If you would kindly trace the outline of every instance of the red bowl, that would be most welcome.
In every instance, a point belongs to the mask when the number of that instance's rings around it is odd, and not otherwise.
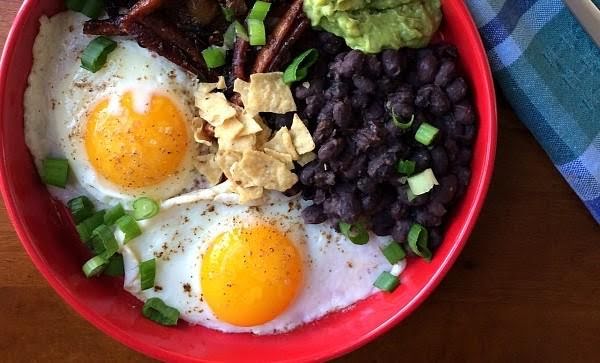
[[[256,336],[249,334],[226,334],[200,327],[183,324],[175,328],[162,327],[141,317],[141,303],[121,288],[122,280],[112,278],[86,279],[81,272],[81,265],[89,256],[79,241],[61,206],[54,202],[39,179],[24,141],[23,124],[23,96],[32,62],[32,46],[39,27],[38,19],[43,14],[52,15],[62,8],[62,0],[26,0],[18,13],[7,40],[0,66],[0,188],[11,220],[24,247],[39,270],[61,297],[87,320],[112,337],[134,349],[158,359],[173,361],[215,361],[243,359],[249,361],[311,361],[331,358],[353,350],[382,334],[415,310],[435,288],[453,264],[466,242],[484,201],[493,168],[497,132],[494,88],[486,55],[474,23],[462,0],[443,0],[444,22],[441,36],[457,45],[464,69],[472,86],[479,122],[472,163],[472,180],[464,198],[456,208],[447,228],[444,241],[430,264],[419,260],[411,260],[401,278],[402,284],[393,294],[377,294],[344,311],[334,313],[286,334],[270,336]]]

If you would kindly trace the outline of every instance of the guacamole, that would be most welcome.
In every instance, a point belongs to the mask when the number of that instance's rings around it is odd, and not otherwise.
[[[384,49],[397,49],[403,47],[419,48],[427,45],[431,38],[438,28],[442,17],[440,6],[440,0],[304,0],[304,10],[314,27],[318,26],[345,39],[349,47],[368,53],[376,53]]]

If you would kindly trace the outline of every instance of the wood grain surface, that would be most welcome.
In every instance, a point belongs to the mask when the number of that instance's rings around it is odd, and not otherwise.
[[[499,97],[499,137],[496,167],[487,202],[468,244],[456,264],[432,296],[412,315],[379,339],[344,357],[339,361],[357,361],[467,362],[591,362],[600,360],[600,229],[576,196],[568,187],[529,132],[520,123],[507,103]],[[0,217],[0,361],[52,362],[151,361],[99,332],[69,308],[54,292],[33,266],[20,244],[2,207]],[[21,1],[0,0],[0,45],[4,40]]]

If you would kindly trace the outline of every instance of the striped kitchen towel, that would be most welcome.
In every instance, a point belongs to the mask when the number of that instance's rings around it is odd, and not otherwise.
[[[600,223],[600,49],[595,44],[561,0],[466,0],[481,33],[496,81],[518,115],[549,155],[555,165],[588,208],[598,223]],[[600,0],[593,0],[596,5],[600,7]]]

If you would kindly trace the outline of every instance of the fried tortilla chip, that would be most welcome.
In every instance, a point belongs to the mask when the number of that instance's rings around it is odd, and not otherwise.
[[[244,102],[244,106],[250,113],[257,114],[260,112],[268,112],[282,114],[296,110],[296,106],[290,88],[283,81],[283,72],[274,72],[270,73],[258,73],[250,75],[250,84],[247,96],[248,103]]]
[[[223,138],[219,139],[219,150],[230,150],[240,152],[247,150],[254,150],[256,145],[256,134],[251,134],[253,135],[239,136],[233,139],[229,139]]]
[[[264,144],[264,148],[268,148],[277,151],[281,153],[289,154],[293,160],[297,160],[299,156],[293,144],[291,136],[288,129],[286,127],[282,127],[269,141]]]
[[[294,115],[292,124],[290,128],[290,133],[293,144],[298,154],[304,154],[313,151],[315,147],[315,144],[310,133],[303,122],[296,113]]]
[[[209,93],[215,90],[215,89],[219,89],[221,90],[226,89],[226,85],[225,80],[223,76],[219,76],[217,82],[210,83],[199,83],[197,89],[196,93],[196,97],[199,95],[204,95]]]
[[[247,82],[241,79],[236,79],[235,78],[234,83],[233,91],[239,94],[244,107],[247,107],[248,103],[248,96],[250,87],[250,83]]]
[[[212,186],[217,184],[220,180],[223,173],[218,163],[216,162],[214,154],[209,154],[205,155],[198,155],[194,163],[197,170],[204,176],[208,183]]]
[[[268,148],[264,148],[263,151],[267,154],[273,157],[286,164],[286,165],[290,170],[294,168],[292,157],[290,154],[282,153],[278,151]]]
[[[302,166],[304,166],[312,161],[316,158],[316,154],[313,152],[309,152],[299,156],[297,163]]]
[[[214,136],[220,139],[227,139],[231,140],[238,136],[245,126],[237,118],[233,117],[224,121],[222,125],[215,127],[214,132]]]
[[[236,116],[236,109],[228,102],[223,93],[218,92],[216,93],[210,93],[197,96],[195,100],[195,104],[199,111],[199,116],[213,126],[221,126],[225,120]]]
[[[238,113],[238,117],[239,121],[243,124],[243,129],[238,136],[244,136],[258,133],[262,131],[263,127],[256,121],[255,117],[260,118],[257,116],[253,117],[253,116],[244,111]]]
[[[234,180],[239,180],[241,186],[246,187],[262,186],[266,189],[284,191],[290,188],[297,182],[298,178],[295,174],[290,171],[284,163],[273,157],[263,152],[253,150],[249,150],[244,152],[241,160],[233,165],[230,171]]]
[[[233,184],[231,188],[233,192],[239,195],[239,199],[240,203],[245,203],[263,197],[264,188],[259,186],[255,187],[250,187],[246,188]]]
[[[231,150],[224,150],[220,149],[217,153],[215,157],[215,161],[219,167],[228,179],[232,179],[232,175],[230,171],[233,164],[237,163],[242,157],[242,153]]]

